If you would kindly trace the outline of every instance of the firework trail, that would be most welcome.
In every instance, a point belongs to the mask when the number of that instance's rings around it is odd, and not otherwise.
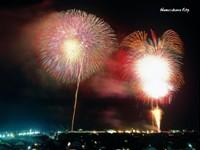
[[[76,109],[78,92],[80,81],[86,79],[96,72],[102,69],[105,62],[111,53],[116,50],[117,45],[117,41],[114,32],[108,24],[101,19],[91,14],[78,10],[69,10],[69,11],[57,13],[54,13],[47,18],[42,24],[37,35],[37,45],[39,52],[39,60],[43,68],[55,78],[60,81],[64,83],[77,83],[77,86],[75,94],[75,99],[73,115],[72,120],[72,130],[73,130],[75,114]]]
[[[133,82],[133,86],[135,95],[141,98],[147,100],[145,99],[151,100],[152,110],[152,114],[154,117],[159,132],[160,132],[161,110],[158,106],[158,102],[162,102],[167,97],[171,98],[171,93],[179,89],[183,82],[182,72],[180,70],[181,60],[183,52],[183,44],[179,36],[175,31],[171,30],[167,30],[161,37],[162,38],[157,38],[156,34],[151,29],[151,38],[148,38],[147,32],[140,31],[134,32],[126,37],[125,37],[120,46],[128,50],[129,55],[127,69],[131,71]],[[154,102],[156,103],[157,107],[154,107]]]
[[[162,130],[160,128],[162,116],[162,111],[158,106],[154,108],[151,110],[151,112],[152,116],[155,121],[156,126],[157,128],[157,132],[160,132]]]

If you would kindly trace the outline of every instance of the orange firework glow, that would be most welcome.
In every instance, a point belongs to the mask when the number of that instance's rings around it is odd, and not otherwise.
[[[183,44],[179,36],[175,31],[171,30],[167,30],[161,37],[157,37],[155,33],[151,29],[150,36],[144,31],[137,31],[132,33],[126,37],[124,39],[121,44],[121,47],[128,50],[128,56],[127,63],[125,68],[130,72],[131,76],[130,80],[131,80],[133,87],[134,94],[144,100],[152,100],[156,102],[162,102],[175,91],[177,91],[183,83],[182,73],[180,69],[181,64],[181,60],[183,52]]]
[[[151,110],[151,113],[155,122],[157,129],[158,133],[159,132],[162,130],[160,128],[162,116],[162,110],[158,107],[154,108]]]

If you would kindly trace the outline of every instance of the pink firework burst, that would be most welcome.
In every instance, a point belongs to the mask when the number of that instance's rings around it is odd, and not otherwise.
[[[117,45],[117,41],[114,33],[110,26],[105,22],[101,19],[91,14],[78,10],[71,10],[64,12],[54,13],[44,20],[38,31],[37,38],[37,42],[38,58],[41,63],[42,67],[54,77],[60,81],[68,83],[72,83],[76,82],[80,73],[80,80],[84,80],[102,68],[106,60],[112,52],[116,50]]]

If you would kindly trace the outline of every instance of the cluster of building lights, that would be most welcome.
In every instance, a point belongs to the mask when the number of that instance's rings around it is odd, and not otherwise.
[[[66,133],[89,133],[94,134],[103,133],[107,133],[112,134],[119,133],[124,134],[122,133],[131,134],[148,134],[157,133],[153,130],[144,130],[134,129],[120,130],[116,130],[112,129],[100,131],[95,130],[89,131],[80,129],[77,131],[61,131],[59,130],[55,132],[58,134],[60,134],[65,132]],[[3,138],[13,138],[23,136],[30,136],[37,135],[41,134],[41,132],[37,130],[35,130],[29,129],[31,130],[20,132],[6,132],[0,133],[0,139]],[[176,133],[180,133],[189,132],[185,130],[171,130],[169,131],[164,131],[162,132],[173,133],[171,134]]]
[[[116,133],[125,133],[129,134],[134,133],[145,133],[143,134],[147,133],[145,134],[155,133],[155,131],[153,130],[140,130],[136,129],[124,130],[117,130],[109,129],[111,130],[107,130],[106,132],[111,134]]]
[[[29,129],[31,130],[21,132],[17,132],[13,133],[15,132],[10,132],[0,133],[0,138],[14,138],[20,136],[29,136],[36,135],[40,134],[40,131],[36,130],[35,130]]]
[[[132,134],[137,133],[141,133],[146,134],[155,133],[155,131],[153,130],[145,130],[133,129],[121,130],[117,130],[111,129],[100,131],[95,130],[89,131],[80,129],[77,131],[67,131],[67,133],[89,133],[93,134],[104,133],[114,134],[115,133],[123,133],[130,134],[134,133]],[[60,132],[58,133],[63,133],[61,132]]]

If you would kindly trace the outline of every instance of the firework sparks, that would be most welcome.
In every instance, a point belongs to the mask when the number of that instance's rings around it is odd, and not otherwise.
[[[155,122],[157,129],[158,132],[162,131],[161,130],[160,126],[161,126],[162,112],[162,110],[158,107],[154,108],[151,110],[151,112],[152,116]]]
[[[66,12],[56,13],[50,16],[44,23],[39,30],[38,39],[39,58],[42,65],[44,69],[57,79],[63,82],[68,83],[72,83],[76,82],[77,86],[75,94],[74,108],[73,111],[71,130],[73,130],[74,126],[74,122],[77,103],[78,92],[80,83],[80,81],[86,79],[97,71],[101,69],[104,63],[108,57],[112,52],[116,50],[116,38],[114,33],[110,26],[102,20],[91,14],[88,14],[85,12],[77,10],[70,10]]]
[[[168,95],[173,91],[177,90],[183,83],[182,75],[180,70],[180,66],[181,62],[180,63],[181,54],[183,53],[183,49],[182,42],[177,33],[172,30],[169,30],[164,33],[161,38],[157,39],[155,34],[151,29],[151,35],[152,39],[147,38],[147,32],[134,32],[125,38],[121,45],[123,47],[129,50],[128,68],[131,68],[131,72],[133,76],[135,89],[139,91],[135,92],[145,100],[144,95],[153,100],[157,100],[163,98]]]
[[[83,68],[81,74],[81,81],[87,78],[96,72],[101,69],[105,61],[112,52],[116,50],[116,38],[114,32],[109,25],[99,18],[91,14],[82,11],[76,10],[70,10],[66,12],[54,13],[47,18],[42,24],[38,31],[37,40],[37,45],[39,52],[39,59],[43,68],[48,72],[54,77],[59,80],[66,83],[76,83],[78,78],[80,69],[81,63]]]

